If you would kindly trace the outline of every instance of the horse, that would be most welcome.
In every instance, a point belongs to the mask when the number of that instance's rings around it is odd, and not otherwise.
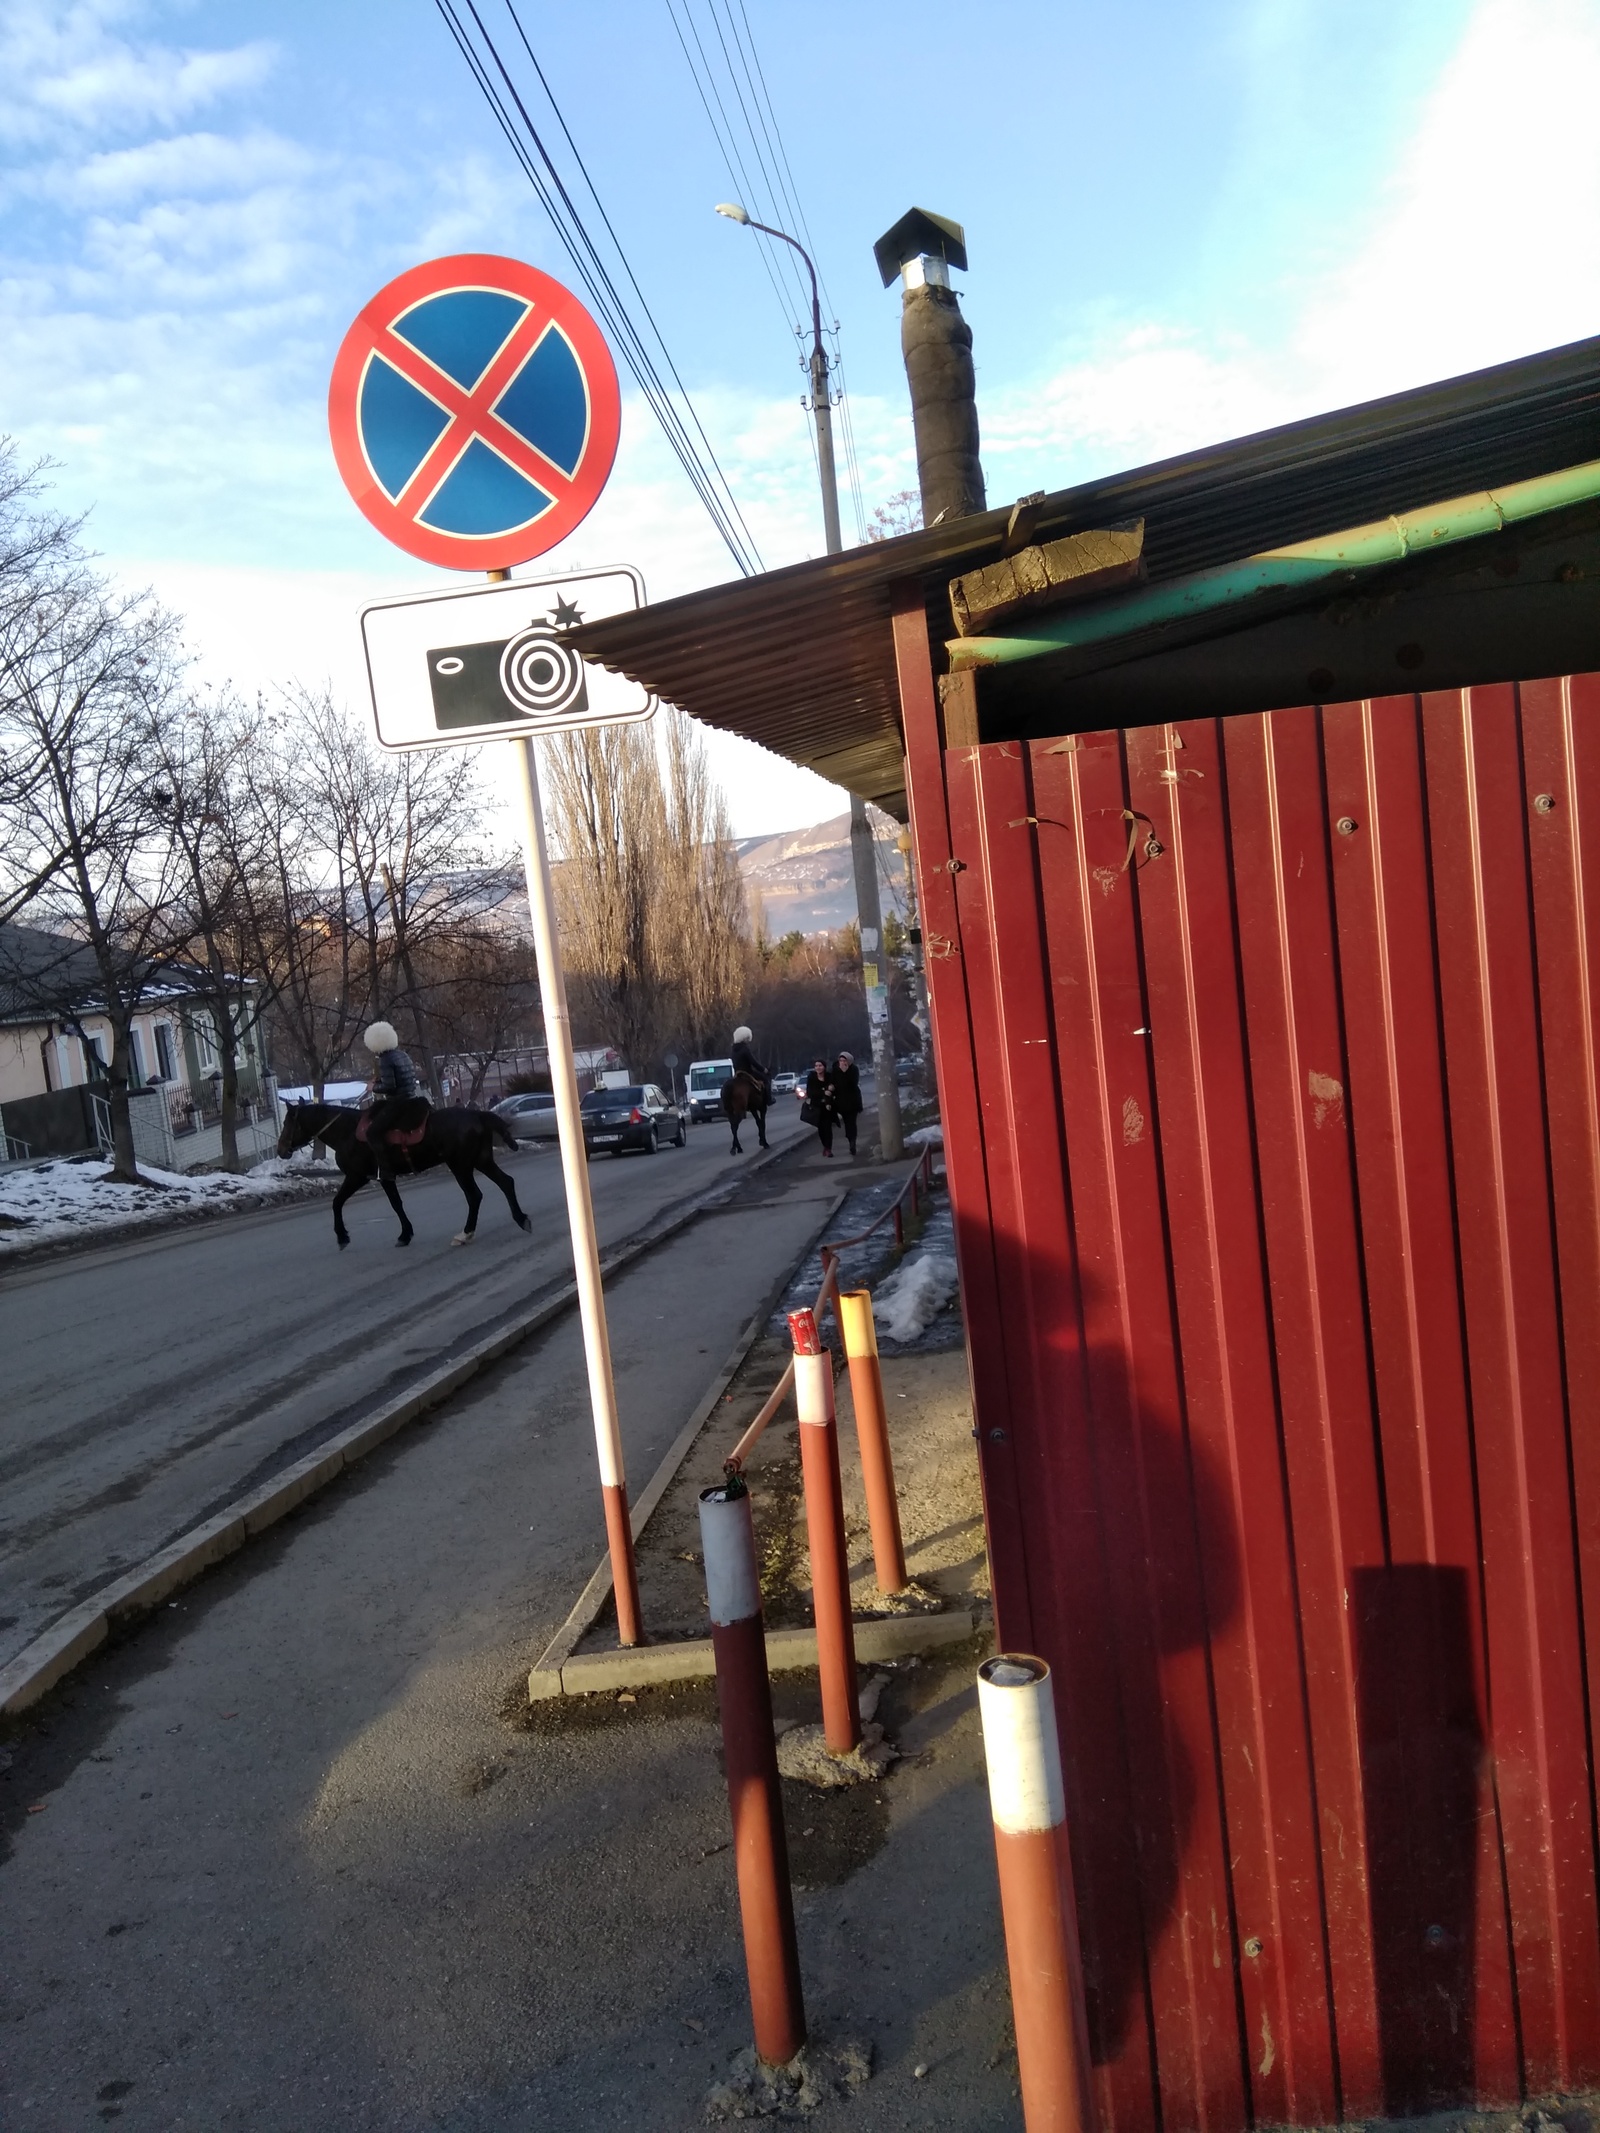
[[[506,1123],[492,1114],[469,1108],[430,1109],[414,1141],[408,1133],[404,1143],[412,1168],[419,1171],[442,1164],[452,1172],[467,1201],[466,1227],[450,1241],[459,1246],[472,1242],[483,1197],[473,1174],[479,1171],[498,1185],[519,1228],[528,1233],[533,1226],[518,1202],[514,1181],[497,1163],[494,1151],[497,1140],[514,1149],[518,1143]],[[318,1139],[332,1150],[343,1180],[332,1204],[335,1233],[341,1251],[351,1243],[341,1210],[352,1195],[376,1176],[402,1225],[396,1247],[408,1247],[415,1235],[393,1179],[379,1177],[378,1149],[366,1138],[367,1113],[345,1105],[299,1101],[287,1105],[277,1151],[283,1159]]]
[[[739,1136],[740,1126],[748,1115],[755,1118],[760,1149],[768,1148],[765,1125],[768,1103],[767,1093],[758,1082],[741,1070],[724,1083],[721,1090],[721,1104],[724,1115],[731,1127],[732,1139],[730,1154],[742,1153]]]

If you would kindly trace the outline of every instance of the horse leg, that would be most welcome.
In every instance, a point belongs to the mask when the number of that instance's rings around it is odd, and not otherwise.
[[[500,1167],[492,1151],[477,1165],[481,1172],[495,1182],[504,1195],[513,1218],[519,1228],[525,1232],[531,1232],[532,1226],[531,1221],[520,1207],[513,1178]]]
[[[395,1242],[398,1249],[408,1246],[413,1241],[414,1231],[405,1210],[394,1178],[379,1173],[379,1181],[391,1206],[399,1218],[401,1225],[401,1233]]]
[[[734,1155],[742,1153],[739,1136],[739,1127],[741,1122],[737,1116],[730,1115],[730,1121],[732,1137],[730,1154]]]
[[[768,1143],[765,1129],[766,1107],[762,1106],[755,1112],[758,1134],[759,1147],[763,1150],[767,1149]]]
[[[339,1248],[343,1250],[349,1246],[350,1236],[343,1220],[342,1210],[345,1204],[360,1187],[365,1180],[346,1172],[331,1204],[336,1237]]]
[[[451,1240],[454,1245],[464,1245],[473,1241],[482,1197],[469,1163],[451,1163],[450,1168],[467,1201],[468,1211],[464,1228]]]

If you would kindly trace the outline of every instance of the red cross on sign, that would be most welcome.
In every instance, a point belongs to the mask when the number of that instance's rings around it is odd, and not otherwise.
[[[367,304],[347,333],[335,360],[329,394],[330,431],[339,472],[362,513],[392,543],[427,562],[462,570],[504,569],[546,552],[575,528],[594,504],[612,468],[619,434],[620,397],[615,367],[599,327],[574,294],[535,267],[496,255],[467,254],[428,262],[396,277]]]

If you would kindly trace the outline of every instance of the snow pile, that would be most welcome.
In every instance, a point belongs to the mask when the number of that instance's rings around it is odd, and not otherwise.
[[[129,1185],[112,1180],[108,1160],[52,1160],[0,1172],[0,1256],[25,1246],[67,1240],[146,1218],[170,1219],[237,1201],[253,1206],[284,1192],[298,1197],[299,1179],[284,1174],[289,1167],[272,1161],[247,1178],[229,1174],[188,1176],[140,1166],[149,1186]]]
[[[926,1146],[943,1148],[942,1125],[935,1123],[917,1129],[904,1136],[904,1145],[908,1147]]]
[[[873,1314],[883,1338],[902,1344],[916,1339],[954,1296],[959,1282],[954,1257],[932,1253],[902,1264],[879,1289],[873,1300]]]

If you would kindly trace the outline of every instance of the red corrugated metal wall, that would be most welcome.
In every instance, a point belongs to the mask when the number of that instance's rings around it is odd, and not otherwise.
[[[1600,1154],[1595,1013],[1600,957],[1600,676],[942,752],[919,608],[896,622],[928,957],[1002,1642],[1044,1652],[1056,1669],[1092,2023],[1107,2128],[1317,2124],[1600,2084],[1600,1949],[1591,1722],[1600,1608]]]

